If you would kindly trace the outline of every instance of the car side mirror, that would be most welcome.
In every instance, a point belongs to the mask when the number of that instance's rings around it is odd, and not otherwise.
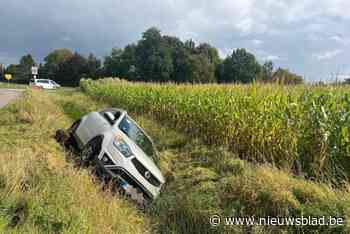
[[[107,113],[104,113],[105,118],[107,119],[109,123],[113,124],[115,120],[115,116],[110,112],[105,112]]]

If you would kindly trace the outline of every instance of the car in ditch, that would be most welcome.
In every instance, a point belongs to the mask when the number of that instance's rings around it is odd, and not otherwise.
[[[158,197],[165,180],[157,164],[158,160],[158,155],[152,140],[138,124],[129,116],[125,110],[114,108],[109,108],[98,112],[92,112],[84,116],[73,124],[67,133],[64,142],[65,146],[72,146],[80,152],[80,160],[83,165],[89,165],[92,163],[96,168],[98,172],[103,174],[105,178],[112,179],[124,193],[139,205],[144,206]],[[58,130],[56,136],[60,134]]]

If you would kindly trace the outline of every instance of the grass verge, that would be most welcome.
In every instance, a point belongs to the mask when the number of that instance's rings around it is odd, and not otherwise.
[[[71,120],[64,112],[64,108],[55,102],[57,94],[40,91],[33,91],[27,90],[23,96],[14,103],[0,110],[0,233],[145,233],[149,232],[149,226],[147,218],[136,210],[133,205],[126,201],[113,196],[109,193],[101,190],[98,182],[94,180],[87,170],[75,169],[73,164],[66,160],[63,150],[52,137],[56,129],[70,126]],[[66,99],[74,100],[70,96]]]

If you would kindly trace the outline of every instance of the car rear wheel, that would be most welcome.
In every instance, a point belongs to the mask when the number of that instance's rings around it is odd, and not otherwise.
[[[72,125],[68,130],[68,138],[65,143],[67,147],[72,146],[74,150],[78,150],[78,144],[74,136],[75,133],[81,121],[80,119],[78,120],[72,124]]]
[[[98,156],[101,150],[102,138],[100,137],[96,137],[88,142],[84,147],[81,153],[80,163],[82,167],[87,167],[91,165],[92,165],[92,160],[93,162],[94,158]]]

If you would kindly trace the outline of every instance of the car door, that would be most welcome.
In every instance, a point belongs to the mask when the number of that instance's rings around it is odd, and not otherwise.
[[[49,83],[47,80],[39,80],[38,83],[39,85],[38,86],[42,87],[44,89],[49,89],[50,88]]]
[[[50,79],[49,81],[50,89],[55,89],[55,85]]]
[[[99,113],[97,112],[93,112],[88,115],[87,115],[82,124],[77,130],[77,134],[80,139],[84,145],[88,143],[92,138],[101,134],[111,128],[111,124]]]
[[[52,84],[54,89],[55,87],[55,89],[59,88],[59,86],[55,81],[51,80],[50,81]]]
[[[46,87],[45,88],[45,83],[41,81],[38,81],[37,84],[37,86],[42,88],[45,89]]]

